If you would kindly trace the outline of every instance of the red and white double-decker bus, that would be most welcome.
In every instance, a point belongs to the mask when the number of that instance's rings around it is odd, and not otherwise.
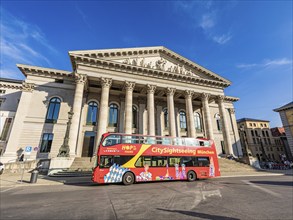
[[[184,180],[193,181],[197,179],[202,179],[220,176],[220,172],[218,162],[215,146],[213,140],[189,138],[166,137],[139,135],[132,135],[112,133],[107,133],[102,136],[99,148],[97,154],[97,165],[94,170],[92,176],[93,181],[99,183],[114,183],[123,182],[126,186],[135,182],[150,181],[179,180]]]

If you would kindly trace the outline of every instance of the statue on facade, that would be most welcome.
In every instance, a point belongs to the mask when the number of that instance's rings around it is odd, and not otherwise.
[[[159,60],[157,60],[155,64],[157,69],[161,70],[165,70],[165,67],[164,67],[166,63],[166,60],[162,58]]]

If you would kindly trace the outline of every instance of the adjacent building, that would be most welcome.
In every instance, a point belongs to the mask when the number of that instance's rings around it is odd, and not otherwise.
[[[279,113],[283,126],[284,127],[288,143],[288,144],[289,149],[287,150],[291,152],[291,157],[292,159],[293,151],[293,102],[291,102],[287,104],[274,110],[274,111]]]
[[[0,136],[0,157],[4,152],[11,132],[12,126],[17,109],[22,90],[22,81],[20,80],[5,79],[1,78],[0,87]]]
[[[244,156],[251,156],[256,158],[260,161],[272,161],[279,162],[282,160],[282,156],[286,154],[285,145],[283,141],[281,136],[275,135],[270,128],[269,121],[249,118],[242,118],[237,121],[238,128],[240,133]],[[272,130],[275,131],[275,129]]]
[[[143,47],[139,48],[76,51],[69,52],[73,70],[69,71],[19,64],[17,66],[26,78],[22,83],[18,82],[13,91],[16,100],[20,99],[10,111],[18,110],[12,117],[13,124],[5,150],[1,160],[6,161],[16,159],[18,151],[30,145],[35,150],[30,155],[30,159],[50,159],[58,156],[68,137],[69,157],[92,157],[96,152],[101,135],[106,132],[119,132],[129,134],[137,134],[182,137],[205,137],[215,140],[218,155],[231,154],[241,158],[242,154],[233,103],[239,99],[225,95],[224,90],[232,82],[164,47]],[[8,94],[11,89],[9,79],[0,83],[1,91]]]

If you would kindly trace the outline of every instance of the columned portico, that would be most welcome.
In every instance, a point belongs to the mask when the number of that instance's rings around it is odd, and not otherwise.
[[[132,114],[133,96],[133,90],[135,86],[135,83],[133,82],[125,82],[125,85],[124,85],[126,93],[125,96],[125,123],[124,132],[127,134],[132,134]]]
[[[102,76],[101,81],[101,85],[102,89],[101,94],[100,106],[98,119],[99,119],[98,123],[97,132],[96,147],[94,151],[95,153],[97,149],[100,141],[101,135],[107,132],[108,115],[109,107],[108,109],[109,101],[109,96],[110,88],[112,84],[112,79],[110,78],[103,78]]]
[[[223,141],[226,144],[226,153],[232,153],[232,148],[238,140],[235,123],[236,119],[234,114],[228,115],[226,110],[234,108],[233,103],[239,99],[224,95],[218,103],[217,97],[224,94],[224,89],[232,83],[218,75],[164,47],[145,47],[141,48],[135,48],[77,51],[69,51],[73,71],[66,71],[26,65],[18,65],[27,82],[36,84],[36,88],[31,92],[23,91],[18,107],[10,137],[4,154],[15,153],[16,147],[37,146],[40,150],[36,154],[36,158],[54,157],[64,142],[66,124],[71,105],[73,114],[69,134],[69,150],[70,157],[85,156],[83,149],[90,148],[95,153],[100,142],[101,134],[108,132],[119,132],[129,134],[155,135],[180,137],[206,137],[214,140],[219,156],[222,152]],[[220,119],[221,115],[223,123],[222,131],[219,123]],[[0,148],[4,149],[1,144],[4,140],[0,140]],[[28,138],[27,129],[32,134]],[[28,103],[32,106],[30,110]],[[5,101],[4,105],[9,102]]]
[[[72,112],[73,110],[72,122],[69,133],[69,144],[70,150],[69,152],[70,156],[75,156],[76,152],[77,139],[78,137],[80,121],[82,102],[83,98],[84,88],[86,81],[87,80],[86,75],[78,74],[76,74],[76,85],[73,104]]]
[[[175,118],[174,101],[174,96],[176,89],[174,88],[168,88],[166,89],[167,97],[167,103],[168,111],[169,129],[169,135],[175,137],[176,137],[176,127]]]
[[[154,103],[154,94],[157,86],[148,84],[147,87],[147,102],[148,120],[148,135],[150,135],[154,136],[155,134],[155,120]]]
[[[190,90],[185,90],[184,94],[185,96],[186,107],[187,119],[187,126],[188,136],[191,137],[196,137],[195,126],[193,112],[192,99],[192,95],[193,97],[194,92]]]
[[[206,135],[208,139],[214,139],[213,132],[212,124],[211,119],[211,115],[210,111],[209,102],[210,94],[206,93],[202,93],[202,103],[204,115],[204,119],[206,128]]]
[[[228,152],[226,153],[230,154],[233,154],[234,156],[231,140],[229,132],[228,121],[228,120],[225,107],[223,102],[225,97],[221,95],[220,94],[217,98],[218,103],[219,107],[220,115],[222,119],[222,123],[223,133],[224,143],[226,148]]]

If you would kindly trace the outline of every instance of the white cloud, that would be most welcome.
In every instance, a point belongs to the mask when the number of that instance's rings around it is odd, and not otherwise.
[[[220,44],[224,44],[228,42],[232,37],[230,33],[226,34],[224,34],[220,36],[214,36],[213,39],[214,41]]]
[[[276,59],[272,60],[268,59],[265,60],[260,63],[243,64],[237,64],[236,67],[239,68],[251,68],[253,67],[266,68],[280,66],[288,65],[292,65],[292,60],[291,60],[287,58],[282,58],[280,59]]]
[[[232,39],[231,31],[227,32],[227,31],[223,29],[221,22],[221,14],[223,14],[223,10],[230,10],[230,3],[223,7],[218,7],[218,5],[213,3],[215,1],[174,1],[175,9],[177,13],[182,13],[188,17],[194,25],[192,27],[201,29],[206,38],[220,45],[224,45]],[[221,34],[218,33],[225,33]]]
[[[51,62],[44,56],[44,52],[58,54],[57,50],[50,45],[47,40],[46,37],[40,29],[40,28],[35,25],[21,20],[22,19],[17,18],[1,7],[1,34],[0,38],[1,64],[0,71],[1,77],[10,77],[16,74],[17,69],[16,67],[16,63],[22,63],[36,65],[47,65],[52,66]]]
[[[215,21],[212,15],[210,14],[204,14],[202,17],[201,21],[199,25],[201,27],[205,30],[206,30],[213,27],[215,25]]]

